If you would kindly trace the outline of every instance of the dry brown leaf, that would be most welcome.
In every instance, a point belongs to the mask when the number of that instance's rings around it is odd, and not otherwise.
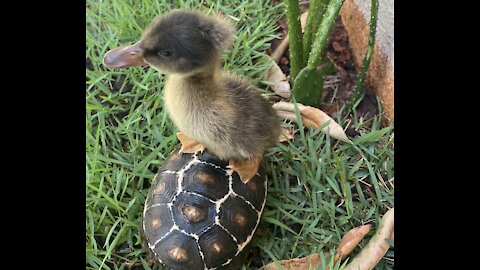
[[[303,13],[302,13],[300,17],[301,28],[302,34],[305,31],[306,23],[308,15],[308,11],[307,11]]]
[[[383,217],[380,225],[377,231],[368,243],[356,257],[346,266],[345,270],[369,270],[375,267],[385,254],[391,246],[384,240],[389,239],[394,240],[394,208],[390,208]]]
[[[281,118],[283,119],[295,121],[296,123],[296,116],[294,113],[282,111],[277,111],[277,115]],[[311,120],[307,118],[304,118],[302,119],[304,126],[309,127],[316,126],[316,124]]]
[[[338,246],[334,259],[335,264],[339,258],[345,259],[346,257],[364,237],[369,231],[371,227],[371,224],[360,226],[355,228],[346,233],[342,238]],[[298,259],[282,260],[280,262],[282,266],[286,270],[303,270],[316,269],[321,263],[320,255],[318,253],[314,253],[310,255],[303,258]],[[264,270],[278,270],[278,269],[274,262],[272,262],[261,269]],[[331,261],[328,257],[325,261]],[[326,269],[330,269],[328,264]]]
[[[288,33],[279,45],[275,49],[272,53],[271,56],[274,62],[272,66],[268,71],[265,77],[266,81],[274,83],[271,87],[273,91],[283,98],[290,99],[291,95],[291,87],[288,79],[277,64],[280,60],[288,47]],[[305,27],[306,21],[308,15],[308,11],[300,16],[302,31],[303,32]]]
[[[322,111],[316,108],[297,103],[300,113],[302,117],[302,121],[305,127],[316,129],[326,122],[330,121],[328,125],[322,129],[323,132],[328,133],[334,138],[348,143],[353,143],[346,135],[344,131],[340,125],[334,120]],[[296,122],[295,104],[288,102],[278,102],[272,105],[275,110],[276,110],[278,115],[282,118],[291,120]]]
[[[279,62],[281,58],[284,54],[289,45],[288,41],[289,35],[287,34],[283,39],[281,43],[277,46],[271,55],[272,59],[277,63]],[[300,17],[301,29],[303,33],[305,30],[306,22],[308,14],[308,11],[300,15]]]
[[[283,39],[280,44],[276,47],[274,51],[272,52],[271,57],[274,61],[276,63],[278,63],[285,52],[289,45],[288,39],[289,37],[288,33]]]
[[[289,99],[291,95],[291,91],[290,84],[287,77],[286,76],[282,71],[275,61],[272,60],[272,66],[268,71],[265,77],[265,80],[274,84],[270,86],[275,93],[282,97]]]
[[[337,248],[337,250],[334,259],[335,263],[339,258],[345,259],[353,250],[360,242],[370,230],[371,226],[371,224],[367,224],[362,226],[356,227],[347,232],[342,238]]]
[[[320,255],[318,253],[314,253],[312,254],[302,258],[298,258],[287,260],[281,260],[280,262],[282,266],[285,270],[303,270],[316,269],[321,263]],[[273,262],[261,268],[261,270],[278,270],[277,265],[276,267],[275,262]]]
[[[283,126],[281,126],[281,134],[279,135],[278,142],[283,142],[288,140],[292,140],[294,137],[292,132],[287,128]]]

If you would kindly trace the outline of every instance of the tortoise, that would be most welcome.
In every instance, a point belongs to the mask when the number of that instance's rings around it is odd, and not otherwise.
[[[237,172],[228,168],[228,162],[221,159],[206,150],[193,153],[181,153],[177,150],[169,155],[153,179],[146,200],[141,223],[141,229],[144,247],[157,264],[166,266],[170,269],[206,270],[223,269],[242,251],[252,238],[257,227],[265,205],[267,188],[267,180],[263,166],[253,178],[247,183],[242,182]]]

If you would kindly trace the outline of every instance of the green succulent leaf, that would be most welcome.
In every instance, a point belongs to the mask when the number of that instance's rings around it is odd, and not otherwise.
[[[295,81],[292,92],[294,97],[296,101],[305,105],[316,107],[319,106],[323,91],[323,73],[321,68],[316,68],[304,67],[300,72]]]

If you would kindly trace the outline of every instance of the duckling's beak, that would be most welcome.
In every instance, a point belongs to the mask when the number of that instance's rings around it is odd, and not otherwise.
[[[144,61],[143,54],[143,50],[140,46],[138,42],[129,46],[118,47],[111,50],[106,53],[103,60],[104,65],[110,68],[125,68],[133,66],[142,66],[148,64]]]

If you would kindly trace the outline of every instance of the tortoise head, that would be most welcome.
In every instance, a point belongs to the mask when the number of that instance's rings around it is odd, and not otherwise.
[[[163,73],[167,73],[189,74],[197,72],[217,61],[221,53],[231,44],[234,28],[224,19],[218,16],[214,17],[210,17],[196,11],[175,10],[156,18],[146,30],[140,41],[128,47],[120,47],[113,49],[106,53],[103,62],[107,67],[116,68],[126,68],[132,66],[148,65],[158,70]]]

